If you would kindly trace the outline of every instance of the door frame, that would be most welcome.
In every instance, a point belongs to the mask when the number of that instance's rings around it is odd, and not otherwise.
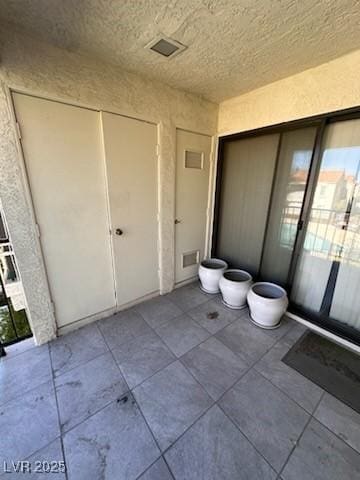
[[[305,239],[306,228],[310,218],[311,207],[321,163],[321,149],[326,126],[332,123],[360,118],[360,106],[358,106],[295,120],[258,128],[224,136],[218,137],[218,149],[214,197],[213,222],[211,249],[211,255],[216,257],[218,232],[219,228],[222,178],[225,145],[229,142],[243,139],[254,138],[262,135],[280,133],[279,146],[281,143],[281,137],[283,133],[300,128],[313,127],[317,128],[312,157],[307,181],[291,260],[286,288],[290,296],[297,264]],[[323,318],[290,301],[288,311],[345,340],[360,346],[360,331],[329,317]],[[268,227],[269,215],[271,207],[271,195],[267,215],[267,220],[265,228],[265,233]],[[272,184],[272,192],[277,169],[278,161],[277,157]],[[261,259],[263,255],[265,240],[264,236]]]

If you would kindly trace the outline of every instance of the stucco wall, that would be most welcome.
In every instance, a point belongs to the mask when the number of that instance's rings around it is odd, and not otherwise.
[[[218,130],[220,134],[239,132],[323,113],[339,110],[360,105],[360,84],[359,80],[360,64],[360,49],[354,52],[327,63],[252,91],[248,93],[225,101],[220,104]]]
[[[1,30],[0,99],[0,193],[21,274],[30,314],[30,319],[37,343],[46,342],[55,335],[56,327],[50,301],[39,243],[24,186],[23,172],[20,167],[19,155],[10,102],[8,88],[68,102],[110,111],[159,123],[160,165],[160,268],[161,272],[160,287],[163,293],[173,288],[174,274],[174,225],[175,189],[176,127],[211,135],[216,134],[218,106],[193,95],[187,94],[158,83],[146,80],[108,64],[103,64],[42,43],[9,28]]]

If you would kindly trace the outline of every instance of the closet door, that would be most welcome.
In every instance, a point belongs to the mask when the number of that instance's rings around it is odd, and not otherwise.
[[[199,261],[203,260],[205,253],[205,249],[209,187],[210,160],[211,148],[211,137],[177,129],[176,188],[175,253],[175,282],[179,283],[191,279],[197,275]]]
[[[99,112],[15,93],[13,97],[17,119],[21,127],[22,135],[22,144],[27,172],[36,218],[40,232],[40,238],[51,294],[55,307],[56,324],[61,327],[115,306],[114,286],[107,210],[106,187]]]
[[[102,113],[102,121],[107,172],[115,271],[117,304],[122,305],[159,290],[158,261],[158,184],[157,129],[156,125],[122,116],[108,113]]]

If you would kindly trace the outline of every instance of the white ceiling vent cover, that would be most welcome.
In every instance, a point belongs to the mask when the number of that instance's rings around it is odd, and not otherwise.
[[[159,36],[144,47],[153,52],[161,55],[167,58],[171,58],[177,55],[186,49],[187,47],[183,45],[175,40],[164,36]]]

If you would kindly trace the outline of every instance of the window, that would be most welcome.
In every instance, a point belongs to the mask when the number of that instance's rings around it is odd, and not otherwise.
[[[15,258],[12,252],[0,252],[0,268],[2,277],[5,285],[19,281],[19,279],[15,262]]]
[[[1,211],[0,212],[0,242],[8,242],[8,235],[6,226],[5,222],[4,217]]]

